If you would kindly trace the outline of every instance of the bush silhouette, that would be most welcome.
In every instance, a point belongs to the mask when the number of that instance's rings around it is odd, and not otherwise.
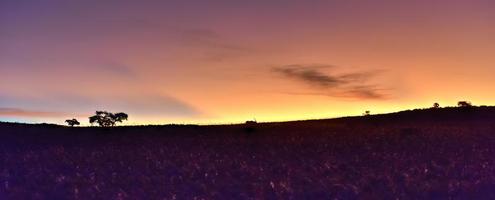
[[[80,121],[79,123],[77,119],[68,119],[64,121],[70,126],[73,127],[75,125],[80,125]]]
[[[459,101],[457,105],[460,107],[472,107],[472,103],[468,101]]]
[[[245,131],[249,133],[252,132],[256,131],[255,130],[255,126],[257,123],[257,121],[255,120],[249,120],[245,122]]]
[[[100,126],[102,127],[106,127],[115,126],[116,123],[119,122],[123,122],[124,120],[128,120],[128,116],[127,114],[122,112],[118,113],[115,114],[110,112],[104,111],[96,111],[94,116],[89,117],[89,122],[92,124],[96,123]]]
[[[372,113],[368,110],[366,110],[363,114],[363,116],[370,116],[371,114]]]
[[[249,120],[244,123],[247,125],[253,125],[257,124],[257,121],[255,120]]]
[[[436,109],[439,108],[440,108],[440,104],[435,102],[436,103],[434,103],[432,108]]]

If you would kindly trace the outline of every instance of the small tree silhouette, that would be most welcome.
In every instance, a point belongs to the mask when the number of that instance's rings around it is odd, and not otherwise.
[[[89,117],[89,121],[91,124],[98,123],[99,126],[104,127],[115,126],[116,122],[123,122],[123,120],[128,120],[128,115],[125,113],[118,113],[114,114],[110,112],[104,111],[96,111],[94,116]]]
[[[435,102],[436,103],[434,103],[432,108],[436,109],[439,108],[440,108],[440,104]]]
[[[68,125],[72,127],[76,125],[80,125],[80,124],[77,119],[68,119],[64,121],[68,124]]]
[[[459,101],[457,105],[460,107],[472,107],[472,103],[468,101]]]
[[[371,115],[371,112],[368,110],[366,110],[363,114],[363,116],[367,116]]]

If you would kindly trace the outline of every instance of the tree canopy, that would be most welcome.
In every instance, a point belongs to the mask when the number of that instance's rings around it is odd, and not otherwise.
[[[100,126],[103,127],[116,126],[114,125],[118,122],[121,123],[125,120],[128,120],[128,116],[127,114],[122,112],[116,113],[115,114],[107,111],[96,111],[94,116],[89,117],[89,122],[92,124],[96,123]]]

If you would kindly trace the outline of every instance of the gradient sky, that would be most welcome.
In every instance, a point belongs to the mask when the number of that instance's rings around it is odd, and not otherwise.
[[[441,106],[454,106],[458,100],[469,100],[478,105],[482,104],[491,105],[495,100],[495,1],[487,0],[369,1],[345,0],[323,1],[312,0],[298,1],[281,0],[221,1],[204,0],[196,1],[179,0],[155,1],[95,0],[64,1],[36,0],[1,0],[0,5],[0,121],[63,123],[64,119],[75,117],[84,123],[95,110],[122,111],[131,115],[128,124],[187,123],[235,123],[255,118],[259,121],[276,121],[358,115],[369,109],[373,114],[420,107],[427,107],[438,101]]]

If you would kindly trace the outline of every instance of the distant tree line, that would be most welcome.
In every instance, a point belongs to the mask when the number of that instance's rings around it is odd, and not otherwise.
[[[458,101],[457,106],[461,108],[468,108],[473,107],[473,104],[469,101]],[[436,102],[432,105],[431,109],[437,109],[441,108],[440,104]],[[368,110],[366,110],[363,114],[363,116],[370,116],[371,114],[372,113]]]
[[[128,120],[128,114],[121,112],[117,113],[113,113],[106,111],[96,111],[94,116],[89,117],[89,123],[93,125],[95,123],[102,127],[111,127],[116,125],[116,123],[121,123],[125,120]],[[471,102],[467,101],[458,101],[457,106],[462,108],[466,108],[471,107],[473,106]],[[67,119],[65,122],[71,127],[75,126],[80,125],[80,122],[76,119]],[[439,103],[435,102],[431,108],[436,109],[441,108]],[[246,121],[246,124],[251,125],[256,124],[256,123],[255,119],[254,121]],[[363,114],[364,116],[368,116],[372,113],[368,110],[366,110]]]
[[[457,106],[460,107],[471,107],[473,106],[471,102],[469,101],[458,101]],[[434,109],[441,108],[440,105],[440,104],[435,102],[432,107]]]
[[[117,122],[118,123],[122,123],[124,120],[128,120],[128,114],[121,112],[117,113],[113,113],[106,111],[97,111],[96,110],[95,115],[89,117],[89,123],[93,125],[95,123],[102,127],[108,127],[115,126]],[[79,121],[76,119],[69,119],[65,121],[68,125],[72,127],[76,125],[80,125]]]

